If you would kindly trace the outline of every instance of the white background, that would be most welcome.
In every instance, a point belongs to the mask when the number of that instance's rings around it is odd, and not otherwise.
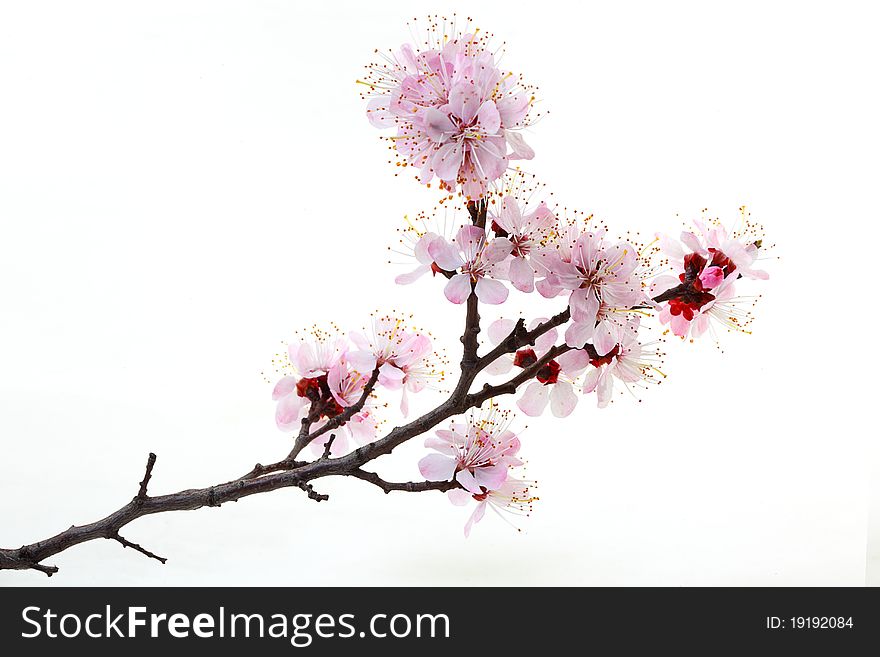
[[[530,475],[540,482],[541,501],[520,534],[489,514],[466,541],[461,530],[467,514],[436,493],[389,495],[358,481],[319,481],[332,500],[316,505],[297,490],[284,490],[213,509],[148,517],[126,528],[124,535],[169,558],[166,567],[106,540],[88,543],[48,560],[62,569],[51,581],[38,572],[0,572],[0,585],[332,584],[857,585],[865,583],[869,476],[867,437],[876,437],[873,284],[877,239],[877,43],[870,3],[516,3],[467,2],[478,25],[509,44],[504,63],[538,85],[547,117],[527,136],[538,156],[526,167],[551,185],[559,202],[595,213],[617,231],[676,231],[703,208],[731,221],[744,203],[777,246],[752,336],[722,333],[724,354],[710,342],[668,345],[668,382],[635,400],[621,397],[603,412],[585,400],[571,418],[530,420],[523,439]],[[386,253],[405,214],[432,207],[438,196],[387,164],[389,152],[364,117],[356,80],[376,47],[398,47],[407,37],[405,20],[444,8],[420,1],[376,3],[212,2],[3,2],[0,14],[0,545],[13,548],[103,516],[134,495],[149,450],[159,455],[151,490],[157,494],[224,481],[288,453],[290,439],[275,428],[269,385],[260,374],[294,329],[329,320],[358,328],[373,309],[411,311],[457,361],[462,310],[444,301],[439,280],[397,288]],[[375,466],[388,477],[418,478],[415,462],[426,452],[416,440]],[[418,408],[428,408],[442,397],[425,392]]]

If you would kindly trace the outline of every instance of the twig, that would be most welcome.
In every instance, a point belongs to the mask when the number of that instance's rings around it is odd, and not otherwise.
[[[144,477],[140,484],[137,496],[138,499],[145,499],[147,496],[147,488],[151,478],[153,469],[157,459],[156,454],[151,452],[148,456]]]
[[[126,548],[132,548],[148,557],[159,561],[163,564],[167,563],[167,559],[159,556],[152,552],[144,548],[140,545],[129,541],[117,533],[110,535],[109,538],[118,542]]]
[[[329,439],[324,445],[324,450],[322,455],[320,458],[324,460],[328,459],[330,456],[332,445],[335,439],[336,435],[331,433]]]
[[[329,496],[325,494],[321,494],[315,491],[312,485],[308,483],[304,482],[300,482],[297,486],[305,492],[309,498],[317,502],[325,501],[329,500]]]
[[[379,487],[387,494],[393,491],[413,492],[436,491],[444,492],[460,487],[457,481],[438,481],[402,482],[390,482],[381,478],[378,474],[360,469],[356,469],[349,473],[353,477],[366,481]]]

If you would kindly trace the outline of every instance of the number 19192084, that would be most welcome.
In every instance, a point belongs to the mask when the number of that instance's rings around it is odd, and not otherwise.
[[[787,618],[781,618],[777,616],[770,616],[766,618],[766,625],[767,629],[852,629],[854,625],[852,617],[838,616],[840,617],[828,616],[795,616]]]

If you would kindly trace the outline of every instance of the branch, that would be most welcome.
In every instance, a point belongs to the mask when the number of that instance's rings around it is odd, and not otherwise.
[[[378,474],[360,469],[355,469],[348,474],[351,476],[366,481],[379,487],[387,494],[393,491],[413,492],[436,491],[444,492],[460,487],[460,485],[456,480],[448,481],[394,482],[390,482],[381,478]]]

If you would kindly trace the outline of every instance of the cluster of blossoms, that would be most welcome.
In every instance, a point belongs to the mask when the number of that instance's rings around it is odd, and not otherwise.
[[[407,327],[404,319],[388,315],[373,318],[370,331],[352,331],[346,336],[316,328],[312,329],[307,337],[290,343],[286,352],[275,361],[276,367],[283,375],[274,386],[272,397],[277,402],[275,417],[278,428],[286,432],[299,431],[305,421],[311,429],[318,429],[360,402],[370,379],[376,371],[374,390],[383,389],[401,394],[400,409],[404,416],[409,413],[408,394],[418,392],[444,379],[445,373],[437,367],[442,358],[433,349],[429,334]],[[361,446],[375,439],[379,424],[376,415],[376,395],[368,390],[368,395],[358,411],[346,418],[330,447],[332,455],[344,454],[348,448],[348,436]],[[311,446],[315,454],[322,454],[324,447],[320,441],[314,441]]]
[[[740,230],[730,233],[717,222],[708,223],[704,220],[693,221],[698,232],[682,231],[679,241],[661,233],[657,235],[661,248],[677,275],[658,276],[652,283],[651,290],[661,300],[659,318],[662,324],[668,324],[674,334],[683,338],[687,336],[698,337],[705,333],[713,319],[730,329],[745,331],[751,322],[751,314],[737,306],[744,300],[735,296],[735,282],[741,278],[766,280],[769,274],[753,267],[761,249],[760,227],[751,223],[744,208],[740,208],[743,226]]]
[[[767,278],[765,273],[752,267],[762,244],[751,224],[745,232],[729,233],[719,225],[696,220],[696,233],[684,231],[680,243],[660,234],[650,245],[610,237],[607,229],[588,220],[562,221],[544,201],[530,204],[533,194],[510,194],[511,181],[523,178],[520,172],[512,172],[499,181],[499,190],[479,204],[470,203],[466,214],[445,209],[442,229],[432,227],[430,218],[422,214],[417,225],[410,223],[403,233],[418,267],[396,279],[399,284],[411,284],[428,273],[445,278],[444,293],[449,301],[461,305],[473,293],[482,304],[499,305],[507,301],[512,290],[566,299],[568,315],[562,345],[557,344],[558,333],[548,318],[539,317],[526,324],[526,331],[541,331],[532,344],[501,355],[484,369],[487,374],[496,376],[535,367],[532,379],[524,383],[516,405],[525,415],[539,416],[549,407],[554,417],[567,417],[576,408],[580,395],[595,395],[600,409],[610,404],[616,383],[625,391],[663,382],[661,339],[644,339],[644,318],[655,314],[679,336],[705,333],[711,319],[730,329],[744,330],[750,316],[737,308],[733,292],[734,281],[740,278]],[[532,500],[525,487],[518,495],[492,497],[502,485],[521,486],[515,479],[481,483],[481,492],[465,486],[458,477],[470,471],[462,460],[451,473],[478,500],[497,507],[504,498],[515,508],[521,498]],[[502,318],[488,325],[488,346],[496,349],[515,331],[516,321]],[[453,425],[459,438],[442,449],[470,451],[468,436],[476,431],[472,425]],[[429,480],[451,474],[438,466],[438,454],[422,461],[422,472]],[[462,490],[450,491],[450,498],[457,503],[464,499]],[[485,504],[478,508],[467,528],[484,513]],[[435,449],[442,443],[430,438],[427,444]],[[480,226],[474,219],[481,211],[484,216]]]
[[[492,405],[486,413],[470,413],[463,421],[453,421],[448,430],[436,430],[436,436],[425,439],[425,446],[435,451],[419,460],[419,470],[426,479],[433,481],[446,481],[454,479],[461,487],[450,490],[447,494],[453,504],[463,506],[475,500],[476,506],[463,531],[467,537],[473,525],[482,519],[488,506],[496,512],[503,511],[527,516],[536,497],[531,494],[532,483],[512,476],[509,471],[525,464],[517,456],[520,449],[520,440],[509,428],[508,414]]]
[[[489,38],[467,23],[463,29],[437,16],[429,18],[428,37],[394,51],[378,52],[383,61],[369,66],[364,80],[367,118],[375,127],[396,129],[390,140],[403,166],[414,166],[423,184],[439,179],[444,217],[421,213],[403,229],[397,253],[413,256],[417,266],[394,279],[399,285],[440,278],[447,301],[468,306],[461,379],[449,400],[430,413],[400,429],[434,425],[458,412],[460,418],[424,442],[433,452],[421,459],[418,470],[430,482],[440,482],[454,505],[477,503],[465,527],[466,536],[488,509],[527,515],[534,500],[534,483],[511,474],[520,465],[520,439],[510,428],[509,412],[499,410],[494,395],[518,392],[516,406],[527,416],[540,416],[548,407],[556,418],[570,416],[582,395],[595,395],[600,409],[610,404],[615,387],[630,390],[663,380],[660,340],[645,339],[646,319],[655,316],[677,337],[698,336],[709,330],[711,319],[728,329],[744,331],[752,317],[738,305],[733,286],[741,279],[765,279],[767,274],[754,267],[763,243],[743,210],[744,228],[728,232],[716,222],[699,220],[677,240],[660,233],[647,245],[631,237],[617,238],[589,217],[565,215],[528,173],[511,169],[510,161],[534,158],[519,132],[534,122],[534,90],[500,67]],[[400,318],[376,317],[370,332],[334,338],[319,332],[290,346],[285,365],[290,370],[275,386],[277,425],[283,430],[339,428],[359,444],[376,440],[376,390],[399,391],[401,413],[409,414],[409,396],[441,378],[427,333],[406,328]],[[557,315],[529,320],[499,319],[487,326],[488,352],[480,356],[478,303],[499,307],[513,292],[541,299],[565,299]],[[510,377],[504,385],[485,384],[479,393],[468,393],[478,373]],[[333,441],[331,455],[346,452],[347,439]],[[464,208],[448,203],[459,196]],[[323,444],[312,445],[322,457]],[[487,412],[472,410],[487,403]]]
[[[377,52],[382,61],[368,66],[365,79],[358,81],[369,87],[367,115],[372,124],[380,128],[396,128],[396,135],[391,138],[395,149],[408,165],[418,169],[418,179],[426,184],[436,177],[444,190],[461,192],[468,200],[485,197],[491,182],[503,176],[511,160],[532,158],[534,153],[518,132],[531,123],[529,115],[534,99],[534,90],[522,84],[518,76],[499,68],[495,51],[491,47],[491,35],[481,34],[467,22],[463,29],[438,17],[429,17],[427,36],[416,46],[405,44],[398,51]]]

